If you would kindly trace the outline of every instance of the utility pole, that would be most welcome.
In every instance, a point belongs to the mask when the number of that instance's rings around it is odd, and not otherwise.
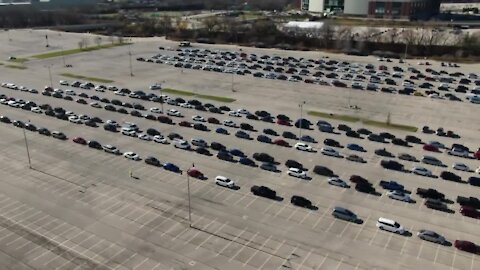
[[[190,184],[188,172],[186,173],[187,177],[187,184],[188,200],[188,214],[189,226],[192,227],[191,214],[191,199],[190,188]]]
[[[234,74],[232,71],[231,76],[231,91],[234,92],[235,92],[234,85]]]
[[[306,102],[304,101],[299,104],[300,111],[300,115],[299,132],[299,139],[300,139],[302,135],[303,121],[303,106]]]
[[[129,62],[130,76],[133,77],[134,75],[133,73],[132,60],[131,45],[128,45]]]
[[[23,126],[23,132],[25,144],[27,153],[29,168],[32,169],[31,162],[31,160],[29,152],[28,144],[25,130],[25,126]]]
[[[49,76],[50,83],[50,87],[54,88],[53,87],[53,83],[51,71],[51,65],[47,65],[46,67],[48,68]]]

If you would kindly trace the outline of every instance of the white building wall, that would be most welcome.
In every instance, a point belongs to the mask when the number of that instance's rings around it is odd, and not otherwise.
[[[369,0],[345,0],[344,7],[344,14],[349,15],[361,15],[365,16],[368,15],[368,6]]]
[[[318,12],[320,13],[324,11],[324,4],[325,0],[309,0],[309,7],[308,11],[313,12]]]

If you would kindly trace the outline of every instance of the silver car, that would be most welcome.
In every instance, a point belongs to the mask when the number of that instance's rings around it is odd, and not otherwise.
[[[332,212],[332,216],[336,217],[334,218],[342,219],[347,221],[356,222],[359,220],[356,214],[355,214],[349,210],[341,207],[334,207],[333,211]]]
[[[442,244],[442,245],[447,243],[447,241],[444,237],[433,231],[427,230],[423,230],[422,228],[417,234],[418,237],[423,240],[432,242],[440,244]]]
[[[426,164],[438,166],[443,166],[443,162],[438,159],[432,156],[423,156],[422,160],[421,161]]]

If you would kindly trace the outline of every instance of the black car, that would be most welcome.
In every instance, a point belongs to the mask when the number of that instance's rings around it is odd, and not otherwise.
[[[214,107],[210,107],[208,110],[209,112],[214,113],[221,113],[221,110],[218,108]]]
[[[203,147],[199,147],[195,149],[195,152],[199,154],[205,155],[209,155],[207,156],[211,155],[208,149],[207,149]]]
[[[97,127],[97,123],[94,121],[90,119],[86,121],[83,123],[87,126],[93,127]]]
[[[243,165],[251,166],[255,166],[256,165],[254,161],[249,158],[245,157],[241,157],[239,160],[239,163]]]
[[[359,191],[359,192],[371,194],[371,193],[375,193],[375,189],[371,184],[371,183],[360,182],[355,185],[355,190]]]
[[[263,133],[274,136],[278,136],[278,134],[275,130],[267,128],[268,129],[264,129],[263,132]]]
[[[108,104],[109,105],[105,105],[104,108],[105,110],[110,111],[116,111],[116,110],[115,106]]]
[[[331,139],[328,138],[324,140],[324,144],[328,146],[337,147],[341,148],[342,147],[340,143],[338,141]]]
[[[194,129],[204,131],[208,131],[208,127],[206,125],[199,123],[195,123],[193,126]]]
[[[376,142],[379,142],[384,143],[385,141],[384,137],[381,136],[373,133],[367,136],[368,140]]]
[[[252,114],[247,114],[246,117],[247,119],[252,120],[259,120],[259,119],[256,115]]]
[[[338,130],[344,131],[347,132],[351,130],[353,130],[347,125],[343,124],[339,124],[338,126]]]
[[[369,135],[373,133],[369,130],[364,128],[361,128],[357,130],[357,133],[365,135]]]
[[[253,185],[250,190],[254,195],[263,197],[271,199],[276,199],[277,197],[276,192],[273,190],[265,186],[259,186]]]
[[[295,127],[305,129],[309,129],[311,125],[311,122],[306,119],[299,119],[294,123]]]
[[[80,104],[87,104],[87,102],[83,99],[79,98],[81,99],[77,99],[76,102]]]
[[[234,159],[232,155],[228,152],[223,150],[220,150],[217,154],[217,158],[222,160],[229,161],[233,161]]]
[[[448,171],[442,171],[440,175],[440,176],[442,179],[457,182],[461,182],[461,178],[460,176]]]
[[[52,110],[47,110],[43,112],[45,113],[44,114],[48,116],[55,116],[55,112]]]
[[[227,106],[223,106],[225,105],[221,106],[218,108],[222,111],[227,111],[227,112],[232,110]]]
[[[255,131],[254,127],[251,125],[247,123],[241,123],[240,126],[241,129],[249,131]]]
[[[37,129],[35,125],[28,123],[26,124],[25,125],[25,129],[32,131],[37,131]]]
[[[117,131],[117,127],[115,125],[107,123],[108,124],[104,124],[104,130],[115,132]]]
[[[356,138],[360,138],[361,137],[360,134],[353,130],[350,130],[348,131],[344,134],[348,137]]]
[[[210,148],[214,149],[212,150],[216,150],[218,151],[226,149],[226,147],[222,144],[217,142],[213,142],[210,144]]]
[[[123,108],[120,108],[116,111],[119,113],[124,114],[128,114],[128,111],[127,110]],[[153,119],[156,120],[156,119],[157,118]]]
[[[254,153],[253,156],[254,159],[261,162],[270,163],[274,163],[274,158],[268,154],[266,153]]]
[[[313,170],[313,172],[319,175],[327,176],[329,177],[334,176],[334,172],[330,169],[326,167],[318,165],[316,165]]]
[[[398,138],[394,138],[392,141],[392,144],[402,146],[407,146],[407,147],[409,146],[408,142],[407,142],[402,139]]]
[[[37,131],[39,134],[49,136],[51,135],[51,133],[48,129],[44,128],[39,128]]]
[[[271,138],[265,135],[258,135],[257,137],[257,141],[263,142],[266,143],[270,143],[272,142]]]
[[[95,141],[89,141],[88,143],[88,147],[97,149],[102,150],[102,146],[99,142]]]
[[[294,133],[287,131],[286,131],[282,133],[282,137],[289,139],[295,139],[296,141],[297,137]]]
[[[171,140],[178,139],[183,139],[183,138],[180,134],[176,133],[172,133],[174,132],[170,133],[167,137]]]
[[[11,123],[11,121],[8,117],[4,116],[0,116],[0,122],[7,123]]]
[[[145,158],[145,163],[150,165],[157,166],[162,166],[162,165],[158,159],[152,156],[148,156],[150,157]]]
[[[378,134],[380,136],[386,139],[394,140],[392,139],[396,138],[395,135],[392,134],[387,132],[382,132]]]
[[[301,207],[309,208],[313,206],[312,205],[311,201],[301,196],[295,195],[291,197],[291,203],[294,205]]]
[[[160,135],[161,133],[155,129],[153,128],[148,128],[146,131],[147,134],[151,136],[153,136]]]
[[[394,170],[398,171],[402,171],[404,167],[403,164],[400,163],[396,161],[392,160],[382,160],[381,162],[381,166],[386,169]]]
[[[423,141],[419,138],[415,136],[411,135],[408,135],[405,137],[405,141],[408,142],[412,143],[421,144],[422,142]]]
[[[285,166],[289,168],[295,168],[303,170],[304,166],[300,163],[294,160],[293,160],[290,159],[285,162]]]

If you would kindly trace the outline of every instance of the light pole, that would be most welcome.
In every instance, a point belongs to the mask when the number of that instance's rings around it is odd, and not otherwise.
[[[192,227],[191,214],[191,201],[190,188],[190,184],[188,172],[186,173],[187,177],[187,184],[188,200],[188,214],[189,226]]]
[[[131,45],[128,45],[129,62],[130,76],[133,77],[134,75],[133,73],[132,60]]]
[[[23,131],[24,139],[26,147],[27,154],[28,160],[29,168],[32,169],[31,163],[31,159],[30,157],[28,144],[25,130],[25,126],[22,127]]]
[[[300,111],[300,115],[299,132],[299,139],[300,139],[302,135],[303,121],[303,105],[307,103],[304,101],[299,104]]]
[[[234,85],[234,74],[232,71],[231,76],[231,91],[234,92],[235,92]]]
[[[53,87],[53,83],[51,71],[51,65],[48,65],[46,66],[48,70],[50,83],[50,87],[54,88]]]

